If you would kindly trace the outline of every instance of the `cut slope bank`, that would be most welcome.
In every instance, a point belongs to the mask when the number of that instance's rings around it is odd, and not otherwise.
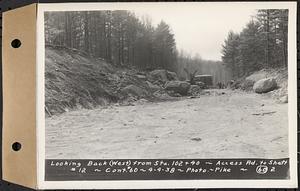
[[[257,71],[246,77],[243,77],[237,80],[236,81],[233,85],[234,90],[236,88],[241,89],[247,91],[253,91],[253,87],[254,83],[260,80],[265,79],[271,78],[275,80],[277,84],[277,88],[276,89],[265,94],[267,96],[269,96],[273,98],[278,99],[288,94],[288,72],[287,68],[271,68],[269,69],[263,69],[259,71]]]
[[[137,93],[139,98],[146,98],[149,100],[154,99],[151,89],[145,80],[138,78],[144,75],[134,70],[129,70],[125,68],[117,67],[101,59],[93,58],[83,52],[77,50],[54,46],[46,46],[45,65],[45,106],[46,114],[49,116],[71,110],[75,110],[84,108],[89,109],[99,106],[105,106],[109,104],[126,100],[129,94]],[[128,85],[130,87],[124,90]]]

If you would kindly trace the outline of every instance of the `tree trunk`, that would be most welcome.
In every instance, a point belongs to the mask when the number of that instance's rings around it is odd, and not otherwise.
[[[90,49],[88,48],[90,48],[89,35],[89,15],[87,11],[85,11],[84,14],[84,51],[88,53],[90,53]]]
[[[65,46],[71,48],[72,46],[72,41],[71,43],[72,39],[71,38],[72,36],[71,25],[72,27],[71,22],[71,16],[70,14],[72,13],[68,12],[65,12]]]

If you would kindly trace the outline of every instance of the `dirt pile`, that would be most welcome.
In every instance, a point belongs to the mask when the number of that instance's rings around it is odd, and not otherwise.
[[[45,65],[45,110],[47,115],[49,116],[65,112],[71,110],[75,110],[83,108],[90,109],[99,106],[106,106],[115,102],[125,103],[129,96],[140,98],[154,99],[153,91],[146,82],[145,79],[139,79],[145,74],[137,71],[119,68],[101,59],[93,58],[82,52],[76,50],[63,47],[46,46]]]
[[[142,99],[149,101],[158,101],[174,99],[174,97],[179,97],[184,95],[177,95],[175,91],[171,91],[165,86],[170,83],[178,80],[176,73],[165,70],[155,70],[150,72],[138,71],[138,70],[115,66],[102,59],[89,57],[86,53],[76,50],[58,46],[46,46],[45,63],[45,109],[47,116],[51,116],[72,110],[85,109],[91,109],[101,106],[105,107],[112,104],[127,105],[132,105],[132,103]],[[187,84],[189,82],[177,81],[178,82]],[[198,94],[194,90],[193,95]],[[184,92],[188,92],[187,88]],[[198,93],[201,91],[199,88]]]

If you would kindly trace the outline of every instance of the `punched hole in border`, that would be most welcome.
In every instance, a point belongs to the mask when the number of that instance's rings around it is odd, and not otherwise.
[[[22,44],[20,40],[19,39],[15,39],[11,42],[11,46],[14,48],[19,48],[21,45]]]
[[[12,148],[14,151],[18,151],[21,150],[22,145],[20,144],[22,143],[16,142],[12,144]]]

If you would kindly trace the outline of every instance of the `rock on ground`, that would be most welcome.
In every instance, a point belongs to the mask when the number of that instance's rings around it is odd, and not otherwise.
[[[245,80],[256,82],[262,79],[267,78],[268,73],[266,72],[268,71],[262,70],[255,72],[249,76],[248,77],[247,76]]]
[[[288,73],[287,68],[283,67],[281,68],[275,68],[263,69],[255,72],[245,78],[243,77],[241,80],[240,89],[248,91],[252,91],[254,83],[262,79],[271,78],[275,79],[277,84],[277,89],[267,93],[269,96],[274,98],[279,99],[288,93],[287,89],[288,85]]]
[[[129,86],[124,87],[121,91],[126,94],[130,94],[138,97],[142,97],[146,95],[147,95],[147,91],[135,85],[127,85]]]
[[[146,80],[147,79],[145,75],[141,75],[140,74],[136,75],[137,78],[141,80]]]
[[[178,80],[177,74],[175,72],[171,72],[166,70],[152,70],[154,71],[150,72],[150,77],[153,81],[160,80],[163,82],[174,80]]]
[[[267,72],[265,70],[261,70],[261,71],[256,72],[252,74],[251,75],[246,77],[245,80],[242,81],[240,85],[242,90],[249,91],[253,90],[253,87],[256,82],[262,79],[268,78],[267,77]]]
[[[199,95],[201,93],[202,89],[200,86],[196,85],[191,85],[188,93],[190,95]]]
[[[175,72],[165,71],[167,72],[167,76],[168,80],[179,80],[177,74]]]
[[[146,81],[147,84],[151,90],[156,91],[161,89],[161,87],[155,84],[150,83],[152,82]]]
[[[254,84],[253,89],[256,93],[266,93],[273,90],[277,88],[277,84],[274,78],[264,78],[266,79],[262,79],[258,81]]]
[[[165,84],[165,90],[170,91],[175,91],[173,92],[178,93],[182,95],[187,95],[190,87],[190,83],[185,81],[170,81]]]
[[[154,80],[160,80],[165,82],[168,81],[166,70],[155,70],[150,72],[150,77]]]
[[[288,95],[286,95],[282,97],[280,99],[281,104],[282,103],[288,103]]]

